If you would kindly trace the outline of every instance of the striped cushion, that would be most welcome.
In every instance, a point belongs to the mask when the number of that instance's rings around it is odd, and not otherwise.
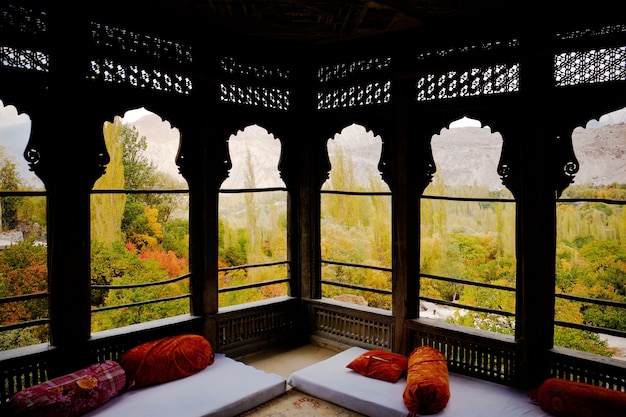
[[[25,389],[14,395],[10,400],[8,406],[10,416],[18,417],[76,417],[98,407],[119,393],[125,387],[126,379],[124,370],[117,362],[108,360],[103,363],[94,364],[82,369]]]

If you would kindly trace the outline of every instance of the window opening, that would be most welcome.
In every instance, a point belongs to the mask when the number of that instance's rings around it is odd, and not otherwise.
[[[382,139],[360,125],[352,124],[328,141],[328,154],[331,164],[331,171],[321,190],[321,232],[322,296],[355,304],[392,310],[391,256],[391,193],[388,185],[384,182],[378,169],[382,148]]]
[[[514,334],[516,269],[515,246],[515,204],[511,192],[504,187],[497,173],[502,145],[502,137],[476,120],[464,118],[452,123],[430,139],[436,167],[436,172],[433,181],[425,190],[421,200],[420,316],[506,334]]]
[[[180,132],[155,114],[142,108],[126,112],[124,118],[116,116],[113,122],[104,122],[103,132],[110,159],[104,175],[96,181],[91,197],[91,281],[92,331],[100,331],[189,313],[189,256],[188,185],[178,171],[175,160],[180,138]]]
[[[251,125],[229,137],[229,153],[232,165],[228,178],[221,185],[219,196],[219,282],[218,286],[219,300],[219,308],[288,295],[290,273],[287,252],[287,206],[288,192],[278,169],[281,152],[281,143],[268,131],[257,125]]]
[[[19,114],[14,106],[5,106],[0,100],[0,351],[41,343],[49,342],[49,291],[48,287],[46,194],[43,182],[30,170],[24,154],[31,131],[31,119],[25,114]]]
[[[626,107],[591,121],[584,127],[577,127],[572,133],[572,142],[579,167],[572,185],[565,189],[556,204],[557,216],[557,227],[555,325],[554,345],[626,360],[626,163],[624,155],[626,148]]]

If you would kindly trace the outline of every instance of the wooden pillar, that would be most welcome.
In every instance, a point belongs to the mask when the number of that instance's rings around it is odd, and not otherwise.
[[[515,130],[519,132],[520,165],[521,171],[520,191],[517,200],[517,233],[518,275],[516,325],[516,333],[520,356],[518,364],[520,386],[528,388],[534,387],[546,377],[549,366],[547,354],[553,343],[554,328],[553,324],[554,310],[556,230],[556,213],[553,162],[554,131],[552,115],[556,110],[551,92],[553,88],[553,58],[548,36],[541,29],[541,24],[536,26],[521,39],[522,55],[520,66],[520,91],[521,99],[519,123]]]
[[[74,367],[87,364],[89,357],[84,345],[90,336],[91,319],[90,292],[90,190],[98,176],[103,173],[101,164],[106,163],[106,150],[102,151],[102,125],[87,113],[86,108],[90,98],[86,93],[85,82],[85,71],[89,63],[83,54],[87,49],[84,42],[88,37],[88,21],[77,11],[71,11],[65,5],[51,9],[49,30],[50,44],[57,46],[50,52],[49,86],[46,95],[41,98],[45,111],[35,117],[32,126],[33,135],[39,138],[42,166],[40,170],[47,190],[49,286],[50,294],[50,342],[58,348],[59,360],[53,367],[53,373],[66,373],[65,365]]]
[[[415,117],[411,113],[413,88],[410,81],[398,80],[394,89],[395,107],[395,124],[393,140],[386,141],[385,146],[390,145],[392,158],[392,205],[393,209],[392,224],[392,267],[393,271],[392,282],[392,307],[395,329],[393,337],[393,350],[408,355],[411,344],[405,324],[406,320],[415,319],[418,313],[420,222],[420,196],[422,191],[416,182],[416,174],[421,171],[419,162],[423,147],[414,145],[419,139],[411,121]]]
[[[198,109],[192,113],[187,112],[180,117],[183,123],[181,127],[181,146],[177,160],[182,174],[188,180],[190,195],[190,220],[189,224],[190,242],[189,258],[191,277],[190,283],[191,297],[191,315],[202,318],[202,333],[213,346],[219,346],[217,322],[214,318],[218,311],[218,217],[219,187],[226,177],[228,168],[227,141],[229,134],[228,127],[224,125],[222,117],[198,117],[198,112],[208,114],[217,113],[210,108]],[[195,85],[194,95],[212,97],[202,85]],[[195,100],[196,104],[208,100]]]

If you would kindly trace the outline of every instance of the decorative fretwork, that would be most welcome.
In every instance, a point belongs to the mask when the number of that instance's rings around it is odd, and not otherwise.
[[[0,46],[0,66],[11,67],[13,68],[31,70],[41,72],[49,72],[49,55],[43,52],[24,49],[18,49],[6,46]]]
[[[242,105],[261,107],[269,109],[280,110],[287,110],[290,105],[290,91],[277,88],[258,86],[250,86],[242,87],[232,84],[220,84],[220,101]]]
[[[112,83],[141,88],[165,92],[169,92],[181,94],[189,94],[193,88],[191,79],[187,77],[177,74],[169,74],[157,69],[150,69],[140,68],[136,65],[126,65],[115,62],[109,59],[91,60],[91,69],[88,78],[101,81],[107,83]]]
[[[318,82],[327,82],[333,80],[345,79],[360,74],[383,71],[389,69],[391,64],[391,57],[386,57],[384,58],[372,58],[354,61],[346,63],[340,63],[324,66],[318,69]]]
[[[4,31],[11,31],[31,34],[34,35],[42,34],[46,33],[48,29],[47,24],[47,16],[45,11],[39,10],[34,10],[11,4],[1,6],[0,15],[0,28]]]
[[[510,50],[519,47],[519,39],[510,39],[508,40],[491,40],[480,42],[445,48],[441,48],[434,50],[422,51],[417,53],[417,61],[423,61],[433,59],[447,58],[451,56],[473,55],[489,53],[501,50]]]
[[[626,367],[625,362],[617,359],[607,358],[598,359],[583,353],[563,348],[556,347],[550,353],[550,368],[551,376],[568,380],[577,381],[592,385],[600,386],[622,392],[626,391]]]
[[[439,74],[430,74],[419,78],[416,84],[417,94],[416,101],[426,101],[467,97],[512,93],[519,91],[519,64],[500,64],[483,68],[475,68],[465,71],[449,71]]]
[[[192,54],[191,47],[180,43],[125,29],[96,22],[91,23],[92,38],[96,45],[108,48],[115,49],[117,53],[148,56],[157,60],[170,60],[177,63],[192,63]]]
[[[556,86],[569,86],[585,84],[594,84],[626,80],[626,46],[616,48],[612,48],[584,51],[575,51],[563,53],[555,56],[555,82]]]
[[[328,92],[318,92],[317,97],[318,103],[317,108],[321,110],[332,109],[371,106],[369,105],[377,105],[389,103],[391,99],[391,81],[375,82],[364,85],[357,85],[339,89]]]
[[[626,33],[626,24],[616,24],[604,26],[600,28],[588,28],[576,30],[568,32],[561,33],[557,33],[556,37],[562,40],[567,40],[585,38],[596,38],[601,36],[617,34]]]
[[[263,64],[255,65],[244,63],[232,57],[225,57],[221,59],[221,69],[225,72],[232,75],[240,76],[258,79],[266,79],[271,78],[288,80],[290,76],[290,71],[287,69],[279,67],[271,67]]]
[[[329,300],[320,303],[312,302],[309,306],[309,315],[310,325],[315,335],[342,343],[354,346],[359,346],[369,349],[393,349],[393,333],[394,325],[392,317],[354,308],[350,308],[339,305]]]
[[[34,353],[9,359],[5,359],[0,362],[0,412],[2,409],[2,405],[6,404],[13,395],[24,389],[41,383],[49,379],[49,371],[52,352],[47,346],[41,345],[30,348]]]
[[[472,329],[465,329],[461,331],[446,323],[429,323],[429,319],[409,323],[411,350],[420,346],[429,346],[437,349],[446,357],[449,369],[454,372],[507,385],[516,385],[516,357],[515,344],[512,336],[490,333],[482,330]]]
[[[298,303],[297,299],[286,298],[269,301],[265,300],[249,304],[247,307],[233,306],[225,308],[219,313],[217,322],[218,328],[216,351],[227,353],[234,356],[258,351],[269,346],[273,343],[283,341],[287,338],[293,341],[297,338]]]

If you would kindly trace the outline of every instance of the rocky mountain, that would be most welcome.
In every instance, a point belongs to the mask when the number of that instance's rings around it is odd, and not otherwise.
[[[443,180],[446,185],[455,186],[481,186],[486,187],[491,191],[505,189],[497,172],[503,138],[499,133],[492,133],[490,127],[467,127],[443,128],[438,135],[434,135],[430,142],[437,171],[435,175]]]
[[[605,185],[613,183],[626,183],[626,122],[621,121],[617,124],[609,124],[602,126],[583,129],[577,129],[573,132],[572,139],[576,156],[579,162],[580,168],[574,179],[575,184],[592,183],[598,185]]]
[[[178,129],[171,126],[170,122],[162,120],[159,116],[153,113],[149,113],[131,122],[135,127],[140,136],[145,136],[147,143],[146,154],[158,168],[160,171],[180,180],[185,181],[180,173],[175,161],[178,152],[180,141],[180,133]]]
[[[285,187],[285,183],[281,178],[277,168],[280,160],[281,152],[281,142],[265,129],[256,125],[251,125],[229,137],[229,151],[232,165],[228,178],[221,184],[223,189],[257,188],[280,187]],[[254,170],[251,176],[250,169]]]
[[[433,136],[431,144],[438,175],[449,185],[476,185],[485,186],[492,190],[504,189],[497,172],[503,137],[488,127],[466,126],[464,127],[443,128],[438,135]],[[576,185],[591,182],[595,184],[626,183],[626,108],[589,122],[586,128],[576,128],[572,135],[575,153],[580,163],[580,169],[575,178]],[[260,126],[253,125],[233,134],[229,140],[232,164],[229,178],[222,184],[223,188],[246,188],[246,174],[249,170],[245,146],[250,146],[249,158],[254,168],[255,187],[283,187],[284,183],[276,171],[280,157],[280,141]],[[365,187],[372,178],[381,178],[377,168],[381,150],[381,138],[360,125],[350,125],[327,141],[331,162],[336,152],[344,152],[349,145],[356,182]],[[179,131],[155,114],[147,114],[132,122],[140,134],[146,136],[148,143],[148,155],[162,171],[181,178],[174,161],[179,147]],[[333,169],[328,175],[332,178]]]

